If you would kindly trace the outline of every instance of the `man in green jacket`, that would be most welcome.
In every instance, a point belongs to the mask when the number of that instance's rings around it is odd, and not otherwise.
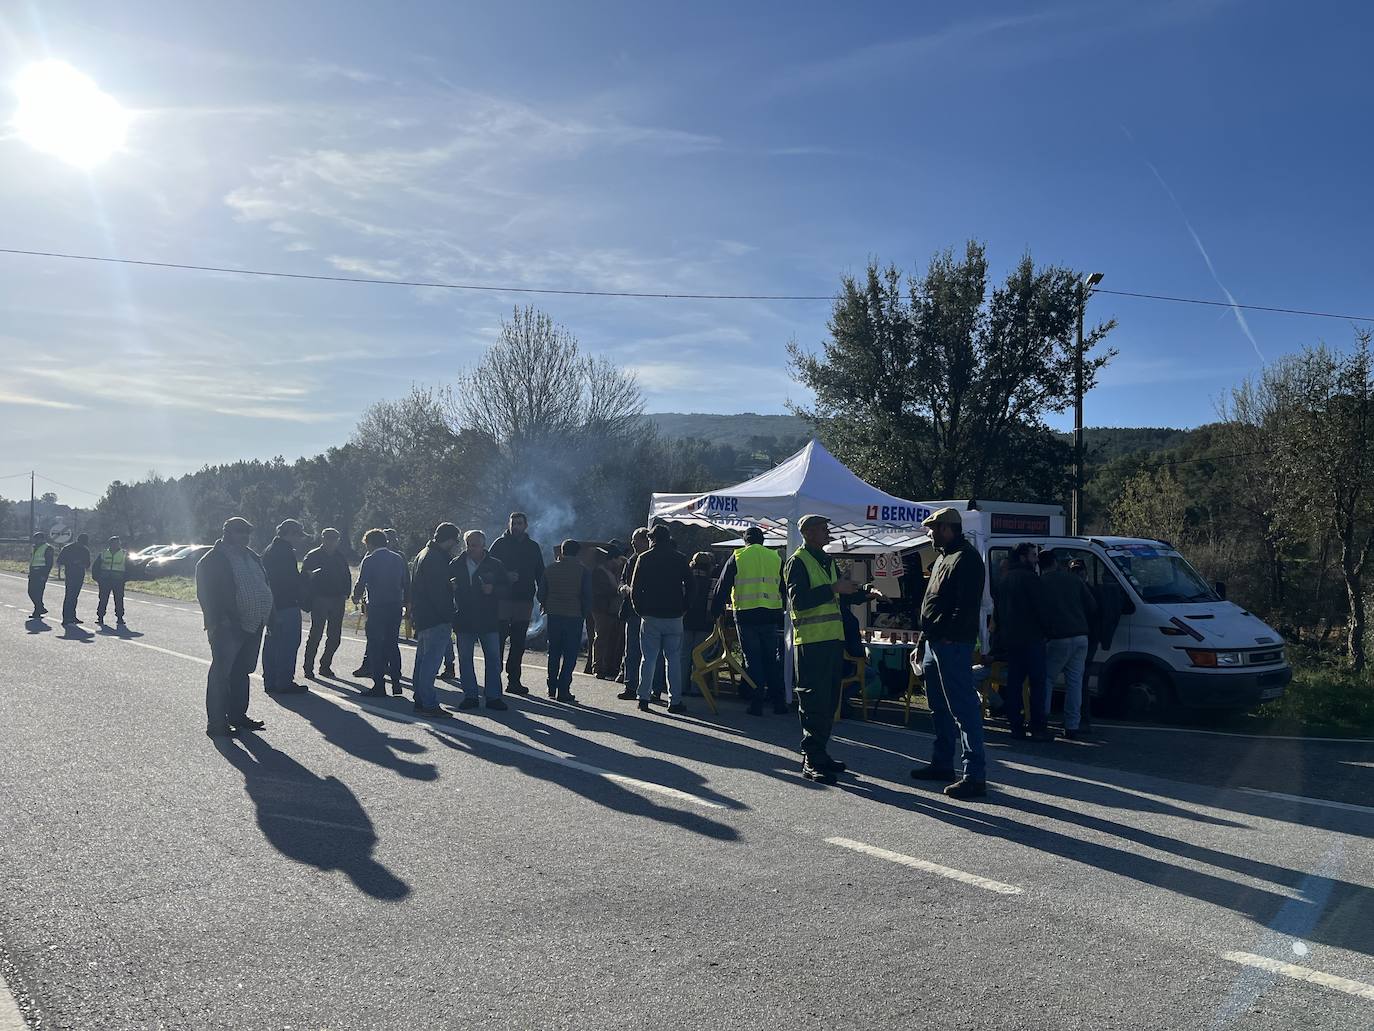
[[[945,795],[965,800],[987,795],[986,768],[981,702],[972,680],[972,653],[979,633],[986,567],[976,549],[963,535],[961,514],[955,508],[941,508],[922,523],[931,533],[937,553],[922,604],[920,624],[924,649],[923,673],[936,736],[929,765],[913,769],[911,776],[918,781],[946,782]],[[962,747],[962,778],[957,774],[954,763],[956,743]]]
[[[844,763],[830,758],[827,750],[838,699],[845,647],[840,601],[863,589],[851,580],[838,578],[833,557],[823,550],[831,538],[828,521],[823,515],[805,515],[798,524],[804,543],[788,560],[784,574],[792,616],[793,640],[796,650],[795,689],[802,731],[801,749],[803,756],[802,776],[808,780],[834,785],[837,774],[847,769]]]

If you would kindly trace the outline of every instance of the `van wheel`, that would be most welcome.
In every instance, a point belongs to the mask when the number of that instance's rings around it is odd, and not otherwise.
[[[1119,680],[1117,695],[1120,710],[1126,719],[1166,720],[1175,709],[1172,687],[1162,674],[1146,666],[1137,666],[1127,671]]]

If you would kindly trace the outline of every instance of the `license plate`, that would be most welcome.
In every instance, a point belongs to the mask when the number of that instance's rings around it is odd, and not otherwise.
[[[1274,687],[1261,691],[1260,696],[1260,700],[1269,700],[1280,697],[1283,693],[1284,689],[1281,687]]]

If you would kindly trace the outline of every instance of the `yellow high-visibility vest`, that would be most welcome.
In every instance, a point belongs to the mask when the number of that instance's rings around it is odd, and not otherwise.
[[[806,609],[794,609],[792,615],[794,644],[799,646],[823,642],[844,640],[844,629],[838,597],[832,595],[818,606]],[[832,563],[828,572],[809,554],[804,546],[797,549],[791,561],[801,561],[807,570],[810,586],[814,588],[826,584],[833,584],[838,580],[836,566]]]
[[[105,574],[116,574],[122,577],[124,573],[125,565],[126,551],[122,550],[116,553],[107,548],[102,556],[102,569]]]
[[[41,569],[45,568],[47,564],[46,557],[46,552],[49,547],[48,543],[45,543],[36,547],[32,553],[30,565],[31,570]]]
[[[782,564],[781,557],[774,551],[760,544],[752,544],[733,552],[736,569],[736,575],[731,594],[731,605],[737,611],[760,608],[764,609],[781,610],[783,602],[779,592],[779,584]]]

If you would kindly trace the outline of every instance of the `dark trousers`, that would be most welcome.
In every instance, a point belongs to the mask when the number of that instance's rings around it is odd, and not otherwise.
[[[33,604],[35,615],[40,615],[47,611],[43,603],[43,598],[49,575],[48,570],[40,570],[36,572],[30,572],[28,579],[28,595]]]
[[[766,699],[776,705],[784,702],[784,689],[782,659],[782,629],[780,625],[737,622],[737,629],[741,648],[744,656],[745,670],[759,692],[766,692]]]
[[[76,576],[68,576],[65,582],[65,587],[63,609],[63,624],[75,622],[77,618],[77,604],[81,588],[84,582],[84,573]]]
[[[340,643],[342,627],[347,598],[343,596],[331,597],[317,597],[312,599],[310,611],[311,622],[306,644],[303,667],[313,671],[320,644],[324,638],[324,650],[320,665],[326,669],[331,668],[333,658]]]
[[[826,641],[797,646],[795,695],[797,699],[802,732],[801,752],[813,761],[826,754],[837,706],[844,651],[844,641]]]
[[[369,604],[366,625],[366,662],[375,687],[380,688],[384,686],[386,676],[391,675],[394,684],[399,684],[401,675],[401,657],[399,645],[399,637],[402,614],[401,607]]]
[[[560,696],[569,693],[580,649],[584,620],[579,616],[565,616],[549,615],[547,619],[547,650],[548,686]]]
[[[98,587],[97,622],[103,622],[112,595],[114,600],[114,609],[117,622],[124,623],[124,605],[125,583],[123,579],[112,579],[108,578],[100,581]]]
[[[502,652],[505,656],[504,666],[508,684],[516,684],[520,683],[521,665],[526,648],[529,621],[527,617],[523,620],[502,620],[500,624],[501,644]]]
[[[301,638],[301,616],[299,607],[272,609],[267,626],[262,652],[263,679],[265,688],[270,691],[286,689],[292,686],[297,655],[299,651]]]
[[[1023,714],[1022,687],[1028,676],[1030,680],[1030,728],[1035,731],[1047,729],[1046,683],[1047,663],[1045,640],[1004,649],[1007,661],[1006,685],[1002,693],[1004,711],[1012,733],[1019,733],[1025,729]]]
[[[207,634],[211,650],[211,663],[207,678],[206,708],[208,728],[221,729],[226,723],[235,724],[246,716],[249,703],[249,679],[256,667],[263,634],[263,627],[249,633],[233,623],[209,629]]]
[[[626,624],[622,623],[614,611],[598,611],[593,613],[595,632],[595,639],[593,643],[594,671],[598,677],[615,678],[619,672],[620,661],[626,646],[625,638]],[[626,674],[628,683],[629,671],[627,666]]]

